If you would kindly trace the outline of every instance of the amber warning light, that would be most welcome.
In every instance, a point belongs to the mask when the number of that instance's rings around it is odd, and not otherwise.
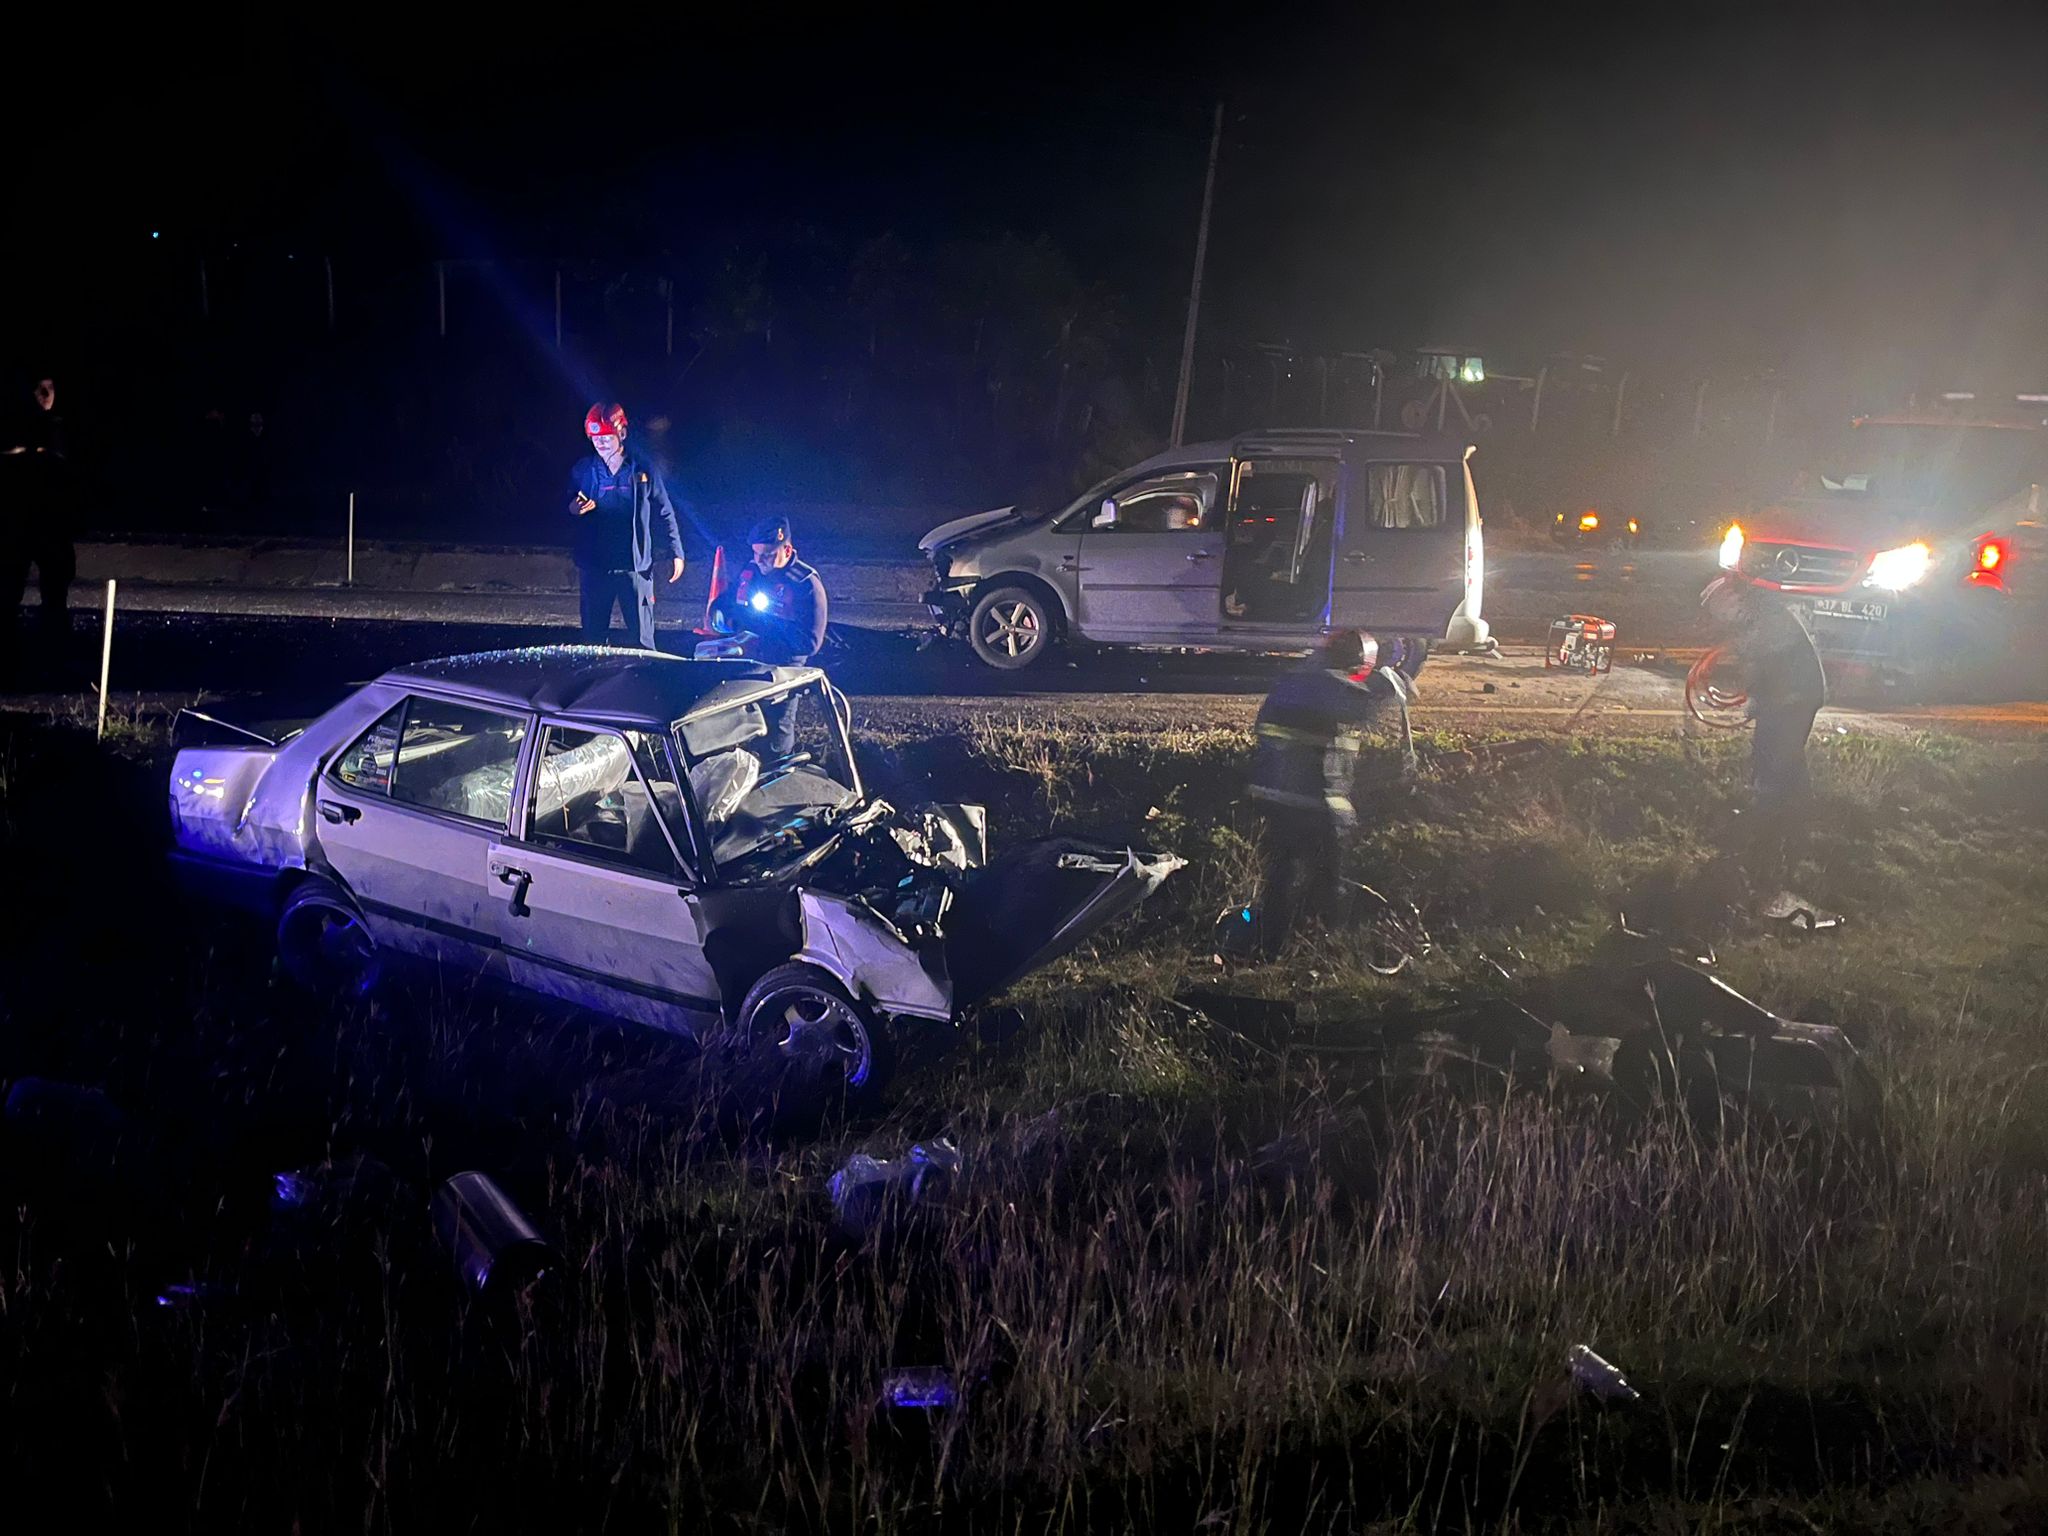
[[[1969,583],[2001,589],[2004,585],[2003,570],[2008,553],[2005,540],[1994,537],[1985,537],[1977,546],[1974,564],[1968,575]]]

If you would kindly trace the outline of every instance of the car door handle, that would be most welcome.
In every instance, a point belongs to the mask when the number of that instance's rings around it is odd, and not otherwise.
[[[1343,558],[1347,563],[1366,563],[1372,557],[1367,552],[1359,551],[1346,552]]]
[[[361,811],[356,807],[328,800],[319,800],[318,805],[319,813],[325,821],[333,824],[354,823],[360,819]]]
[[[1199,561],[1213,558],[1213,551],[1205,548],[1191,552],[1185,558],[1190,561]]]
[[[521,917],[530,915],[530,909],[525,900],[532,883],[532,875],[527,871],[512,866],[493,864],[492,873],[499,882],[511,888],[509,906],[511,915]]]

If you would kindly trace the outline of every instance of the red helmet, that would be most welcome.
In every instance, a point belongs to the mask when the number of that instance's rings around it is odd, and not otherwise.
[[[1378,666],[1378,645],[1375,637],[1362,630],[1339,629],[1331,632],[1323,642],[1325,665],[1331,669],[1348,673],[1357,681],[1364,681]]]
[[[584,425],[587,438],[608,435],[625,438],[628,420],[624,407],[617,403],[592,405],[587,414]]]

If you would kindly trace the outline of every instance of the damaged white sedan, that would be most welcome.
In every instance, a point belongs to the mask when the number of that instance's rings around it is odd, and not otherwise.
[[[901,812],[865,792],[849,741],[847,704],[820,670],[562,645],[452,657],[390,671],[287,739],[181,749],[172,767],[170,806],[176,858],[187,879],[275,919],[281,967],[316,991],[362,993],[400,961],[442,965],[698,1039],[769,1050],[864,1093],[887,1078],[901,1030],[957,1023],[967,1009],[1071,948],[1150,894],[1182,860],[1059,837],[1025,844],[989,863],[982,808],[949,804]]]

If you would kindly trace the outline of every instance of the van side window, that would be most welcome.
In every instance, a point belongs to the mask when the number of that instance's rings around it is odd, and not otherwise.
[[[1098,509],[1088,521],[1089,532],[1115,531],[1152,533],[1207,530],[1216,526],[1220,476],[1214,471],[1182,472],[1141,480],[1116,493],[1113,509]]]
[[[1420,529],[1441,527],[1446,520],[1447,502],[1444,471],[1440,464],[1401,464],[1375,463],[1367,466],[1370,527],[1382,529]]]

